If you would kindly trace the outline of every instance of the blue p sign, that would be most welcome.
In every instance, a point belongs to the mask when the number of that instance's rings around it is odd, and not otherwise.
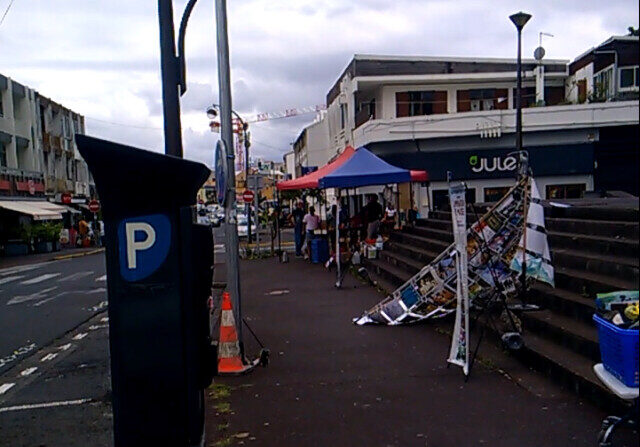
[[[169,250],[171,238],[171,225],[167,216],[162,214],[156,214],[123,219],[118,226],[118,238],[120,271],[123,278],[131,282],[143,279],[155,272],[165,260]]]

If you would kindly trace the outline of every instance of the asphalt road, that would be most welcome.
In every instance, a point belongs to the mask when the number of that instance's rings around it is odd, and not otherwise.
[[[0,374],[10,368],[17,362],[27,357],[84,322],[100,311],[106,309],[106,282],[104,253],[100,253],[71,259],[13,267],[0,270]]]

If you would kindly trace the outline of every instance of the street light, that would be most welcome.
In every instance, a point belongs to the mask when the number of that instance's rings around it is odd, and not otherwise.
[[[521,33],[523,28],[532,16],[523,12],[519,12],[509,17],[516,27],[518,36],[517,43],[517,77],[516,100],[516,150],[521,152],[522,148],[522,96],[521,53]]]
[[[522,150],[522,94],[521,89],[522,85],[521,66],[521,33],[524,26],[530,20],[531,15],[523,12],[519,12],[508,17],[516,27],[518,36],[517,43],[517,77],[516,100],[516,150],[520,157],[520,170],[523,175],[528,175],[527,158]],[[526,200],[525,194],[524,216],[523,253],[521,267],[522,269],[521,276],[520,299],[523,300],[526,292],[526,222],[527,217]]]
[[[242,127],[245,152],[245,183],[248,188],[249,166],[249,152],[250,142],[248,136],[248,129],[249,125],[244,121],[236,111],[231,110],[232,113],[240,123]],[[245,203],[245,211],[247,215],[247,220],[248,224],[247,229],[248,242],[252,242],[251,221],[251,212],[250,203]],[[206,109],[207,117],[211,120],[215,119],[218,115],[220,106],[217,104],[213,104]],[[257,232],[259,229],[257,225]]]

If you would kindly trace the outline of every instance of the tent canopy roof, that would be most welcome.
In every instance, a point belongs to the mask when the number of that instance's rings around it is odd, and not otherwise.
[[[342,188],[384,184],[428,181],[427,171],[412,171],[392,166],[363,147],[355,149],[349,145],[335,160],[315,171],[298,178],[277,183],[277,189],[282,190],[325,188],[335,187]]]
[[[408,170],[396,167],[389,164],[369,151],[365,147],[361,147],[356,150],[355,154],[342,165],[330,173],[321,178],[319,182],[319,188],[329,188],[333,187],[344,188],[396,183],[405,183],[411,181],[411,176]]]
[[[309,189],[318,188],[318,183],[319,179],[338,168],[354,154],[355,150],[352,146],[347,146],[343,152],[333,161],[313,172],[298,178],[277,183],[278,190]]]

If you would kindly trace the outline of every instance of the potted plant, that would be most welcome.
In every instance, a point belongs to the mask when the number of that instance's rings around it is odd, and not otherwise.
[[[31,234],[30,227],[24,225],[20,225],[11,230],[5,246],[5,256],[11,256],[26,255],[29,251],[29,246],[31,239]]]
[[[49,237],[49,230],[47,222],[39,222],[32,225],[31,231],[33,239],[34,245],[34,251],[37,253],[45,253],[53,251],[53,245]]]

